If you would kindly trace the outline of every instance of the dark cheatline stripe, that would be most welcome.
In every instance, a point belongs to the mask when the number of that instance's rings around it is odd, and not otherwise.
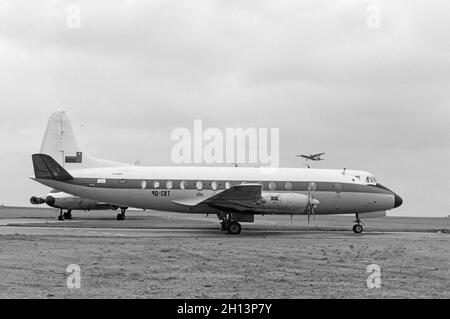
[[[173,186],[171,189],[176,190],[180,190],[180,182],[185,181],[186,185],[185,190],[197,190],[196,184],[199,180],[158,180],[160,184],[158,188],[153,188],[154,179],[106,179],[106,183],[97,183],[97,178],[75,178],[67,183],[75,185],[80,185],[90,187],[116,189],[142,189],[142,182],[145,181],[146,185],[145,189],[151,190],[156,189],[168,189],[165,182],[171,181]],[[380,184],[374,185],[365,185],[349,183],[321,182],[314,182],[316,186],[315,192],[324,192],[349,193],[347,192],[362,193],[393,194],[393,192]],[[309,182],[281,181],[274,182],[277,187],[273,190],[268,189],[270,181],[266,181],[262,183],[263,185],[263,191],[272,192],[308,192]],[[212,190],[211,185],[213,181],[217,183],[218,187],[217,190],[225,190],[225,183],[228,182],[233,186],[240,185],[243,181],[235,181],[200,180],[203,186],[203,190]],[[284,186],[288,182],[292,185],[292,189],[288,190]],[[261,183],[260,181],[248,181],[247,179],[246,183]]]

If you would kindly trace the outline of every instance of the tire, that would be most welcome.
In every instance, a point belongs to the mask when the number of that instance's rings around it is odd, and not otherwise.
[[[234,221],[230,223],[229,222],[228,228],[228,230],[227,228],[229,234],[236,235],[240,234],[241,230],[241,226],[238,222]]]
[[[59,221],[63,221],[64,220],[64,216],[62,215],[58,215],[58,219]]]
[[[119,213],[118,215],[117,213],[117,220],[119,221],[123,220],[122,216],[123,215]]]
[[[358,234],[362,233],[363,229],[362,225],[356,224],[358,225],[354,225],[353,227],[353,231],[357,234]]]

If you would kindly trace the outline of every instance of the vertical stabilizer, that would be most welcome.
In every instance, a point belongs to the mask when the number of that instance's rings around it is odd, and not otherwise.
[[[49,155],[59,164],[63,167],[69,170],[73,169],[92,168],[106,167],[123,166],[130,166],[127,164],[119,163],[98,159],[92,157],[81,149],[78,144],[70,121],[65,112],[55,112],[50,116],[43,141],[41,146],[40,153]]]

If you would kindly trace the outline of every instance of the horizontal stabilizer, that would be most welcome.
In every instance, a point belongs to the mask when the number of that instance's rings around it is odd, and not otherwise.
[[[32,157],[33,165],[36,179],[53,179],[61,181],[70,180],[74,178],[60,165],[51,157],[45,154],[33,154]]]

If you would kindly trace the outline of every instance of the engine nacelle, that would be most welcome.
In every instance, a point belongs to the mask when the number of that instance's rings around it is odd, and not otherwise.
[[[34,196],[33,195],[30,199],[30,203],[34,205],[37,205],[45,203],[45,200],[42,198]]]
[[[308,204],[308,196],[303,194],[291,193],[271,193],[263,192],[262,197],[260,202],[261,208],[268,212],[272,210],[283,211],[287,213],[298,214],[304,212]]]

